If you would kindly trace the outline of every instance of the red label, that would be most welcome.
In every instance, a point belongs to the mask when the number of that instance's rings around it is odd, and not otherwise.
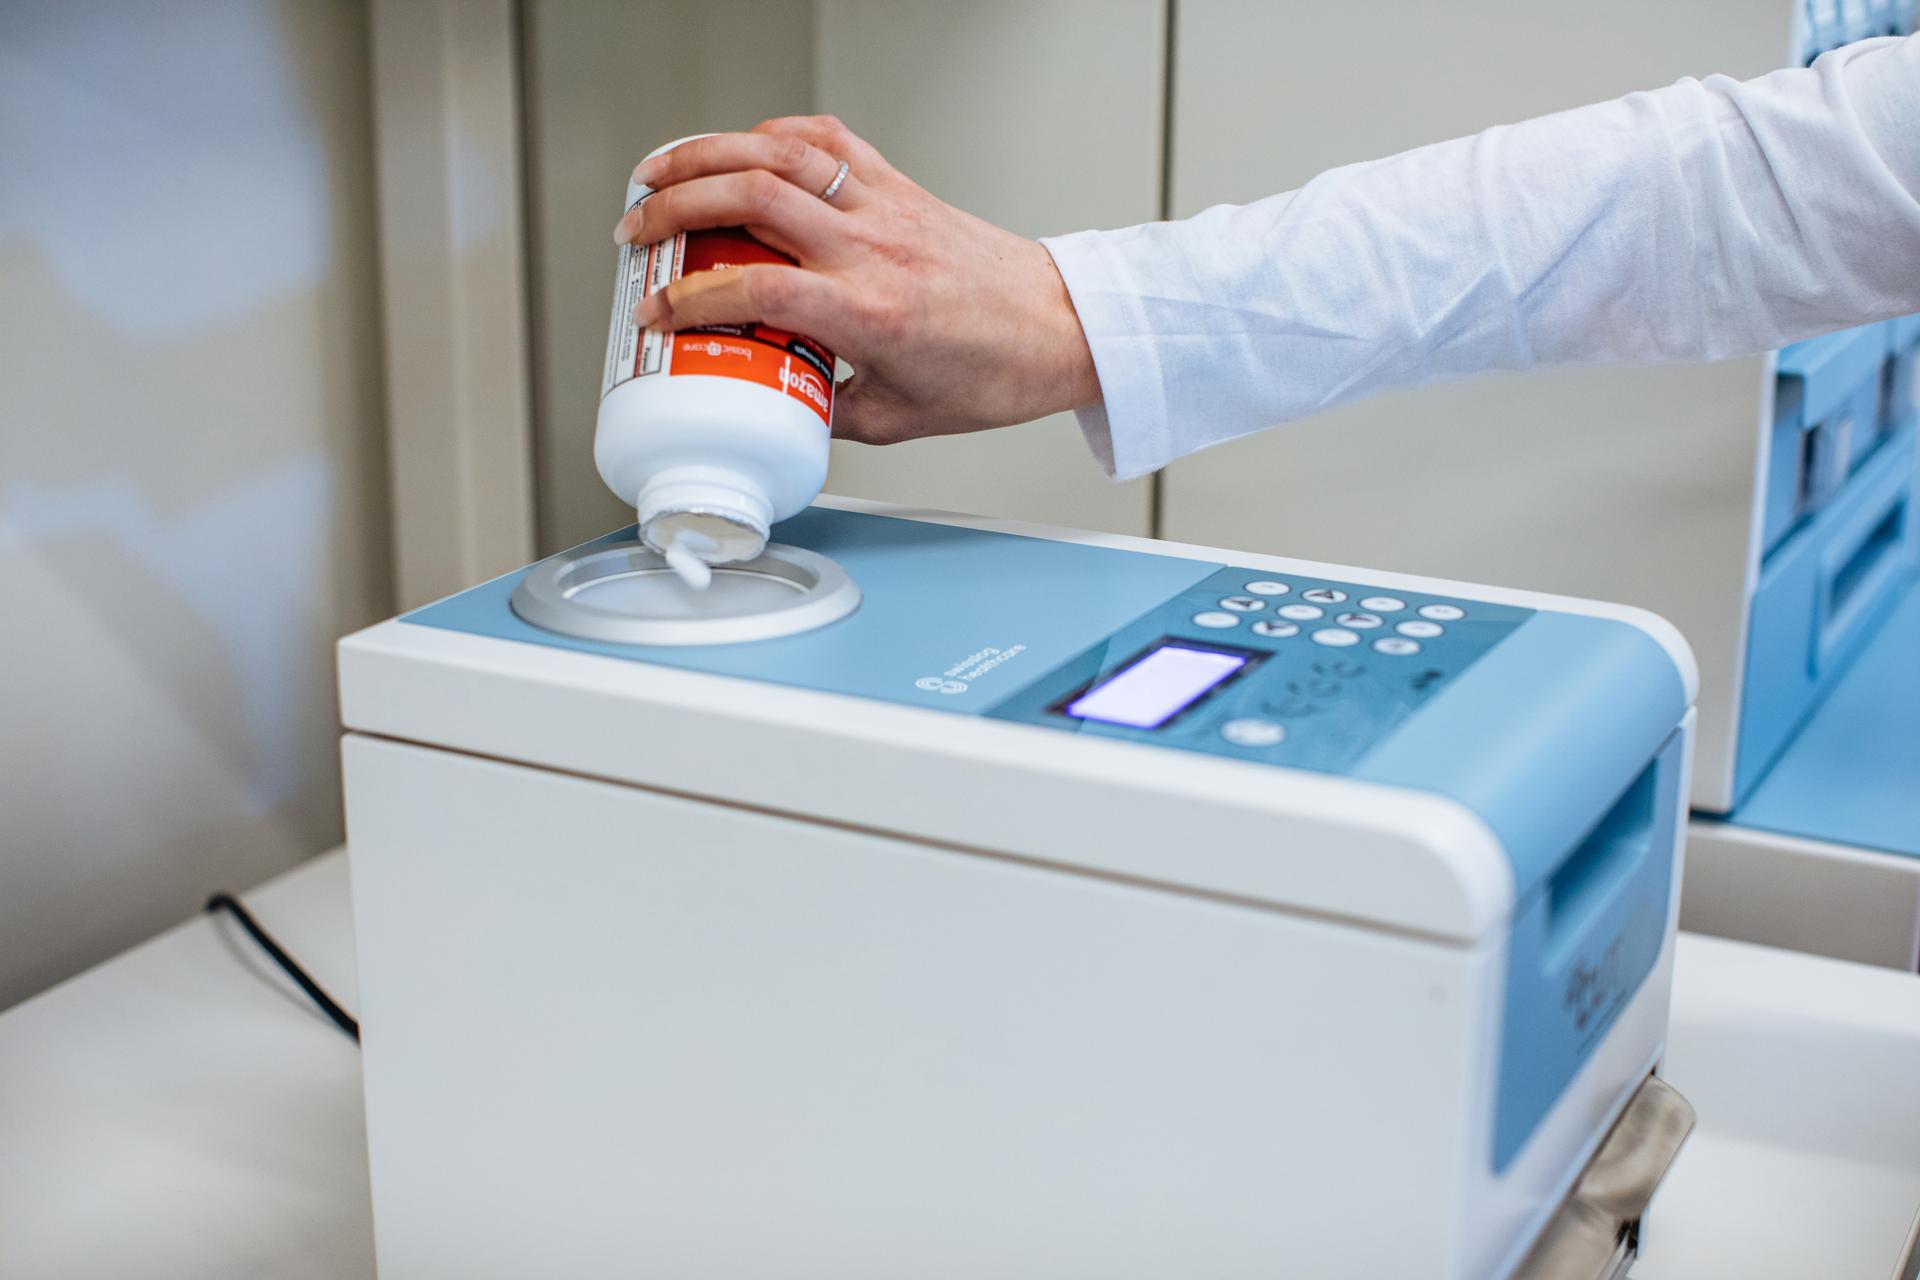
[[[826,424],[831,422],[834,356],[810,337],[758,323],[694,327],[674,334],[669,373],[726,376],[759,383],[806,403]],[[685,232],[682,259],[673,277],[681,278],[699,271],[733,269],[752,264],[792,264],[792,259],[765,245],[740,228]]]

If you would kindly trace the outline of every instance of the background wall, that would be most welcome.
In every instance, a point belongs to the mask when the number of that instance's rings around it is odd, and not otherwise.
[[[389,584],[364,6],[327,0],[179,0],[152,6],[87,2],[0,6],[0,580],[0,1007],[188,916],[212,887],[245,887],[340,839],[331,641],[388,610]]]

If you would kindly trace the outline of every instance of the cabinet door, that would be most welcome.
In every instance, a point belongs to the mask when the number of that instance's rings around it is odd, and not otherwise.
[[[528,0],[525,6],[526,121],[537,490],[541,549],[553,551],[632,518],[597,478],[591,452],[612,276],[611,232],[631,166],[654,145],[688,133],[746,128],[767,117],[825,111],[838,114],[917,181],[962,207],[1028,236],[1134,223],[1159,216],[1165,0],[1008,0],[962,4],[915,0],[817,0],[813,3],[767,3],[763,0]],[[1148,485],[1113,485],[1094,462],[1069,414],[1011,430],[881,448],[836,444],[828,490],[898,502],[1135,533],[1147,531]]]
[[[1021,234],[1037,235],[1154,220],[1159,214],[1165,17],[1163,0],[1012,0],[958,4],[938,0],[819,0],[817,86],[819,109],[838,115],[916,181],[950,202]],[[1094,461],[1069,414],[1008,430],[879,448],[837,443],[828,487],[837,492],[907,503],[1128,533],[1147,533],[1150,495],[1146,481],[1115,486]]]
[[[1702,660],[1700,782],[1723,776],[1743,637],[1757,453],[1771,392],[1768,360],[1757,358],[1707,365],[1559,370],[1433,387],[1352,405],[1179,461],[1163,476],[1164,537],[1617,600],[1652,608],[1680,625]],[[1370,4],[1274,5],[1245,0],[1181,0],[1174,40],[1172,186],[1175,216],[1298,187],[1323,170],[1695,75],[1757,75],[1790,59],[1793,0],[1709,0],[1683,5],[1641,0],[1599,6],[1515,0],[1377,0]]]

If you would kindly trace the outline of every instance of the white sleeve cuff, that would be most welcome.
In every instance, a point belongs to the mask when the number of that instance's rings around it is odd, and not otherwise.
[[[1075,414],[1090,449],[1112,478],[1125,481],[1159,469],[1180,453],[1171,440],[1164,381],[1156,347],[1147,324],[1141,292],[1117,242],[1134,235],[1137,229],[1112,232],[1089,231],[1042,239],[1064,281],[1091,350],[1102,395],[1102,401]]]

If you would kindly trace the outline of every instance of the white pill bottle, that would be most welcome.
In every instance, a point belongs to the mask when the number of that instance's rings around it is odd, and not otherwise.
[[[710,565],[752,559],[765,547],[771,525],[806,508],[825,483],[831,431],[834,355],[812,338],[756,323],[716,325],[669,333],[638,327],[631,312],[641,299],[696,271],[733,269],[757,263],[792,262],[738,227],[684,232],[651,245],[621,245],[595,445],[596,467],[613,492],[635,507],[643,540],[683,567],[696,557]],[[630,210],[654,194],[651,188],[629,183],[626,208]],[[691,139],[686,137],[650,153],[656,155]]]

